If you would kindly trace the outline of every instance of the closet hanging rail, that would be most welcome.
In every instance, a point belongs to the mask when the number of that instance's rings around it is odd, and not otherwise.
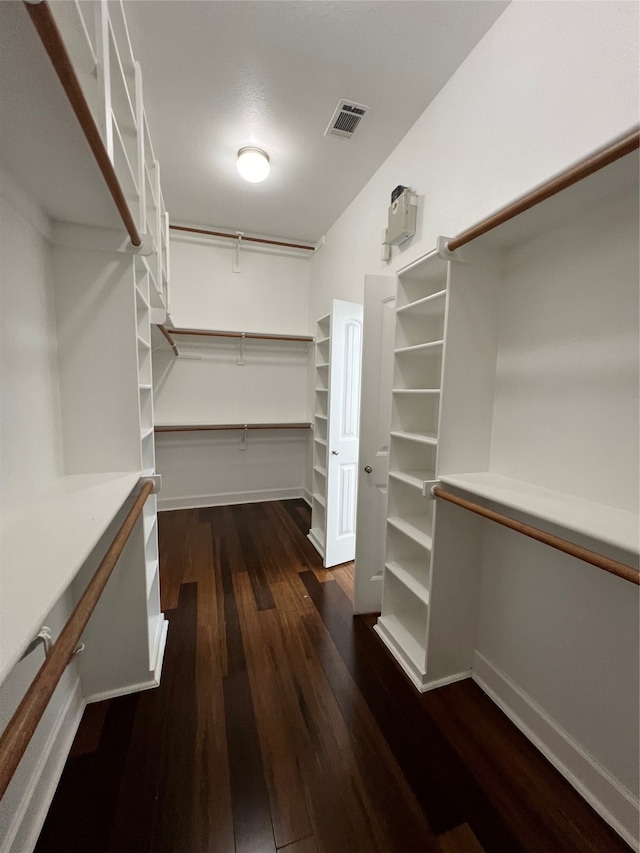
[[[313,342],[313,338],[308,336],[300,336],[269,334],[233,331],[172,328],[166,330],[173,335],[185,335],[211,337],[218,337],[254,339],[280,341],[301,342],[305,342],[309,343]]]
[[[242,243],[248,242],[311,251],[315,251],[315,246],[272,240],[264,238],[250,237],[242,234]],[[169,225],[171,230],[200,234],[217,237],[237,240],[240,239],[240,235],[191,227],[174,225]]]
[[[174,340],[169,330],[163,325],[159,323],[158,327],[160,331],[166,339],[170,345],[175,355],[178,356],[179,352]]]
[[[83,132],[134,247],[141,247],[142,241],[110,158],[80,85],[62,37],[52,14],[47,0],[25,2],[25,6],[74,111]]]
[[[156,433],[167,432],[204,431],[221,430],[285,430],[289,429],[293,430],[310,429],[311,423],[265,423],[263,424],[209,424],[175,425],[157,425],[153,428]]]
[[[432,490],[432,494],[437,498],[448,501],[460,507],[543,543],[633,583],[640,584],[640,572],[634,568],[593,551],[529,525],[515,520],[470,501],[451,494],[436,486]]]
[[[519,200],[512,203],[451,239],[446,244],[447,249],[452,252],[475,239],[481,236],[547,199],[600,170],[608,165],[638,149],[640,145],[640,131],[636,129],[624,137],[599,151],[527,194]]]
[[[88,585],[66,623],[61,633],[34,679],[0,739],[0,798],[3,796],[12,778],[59,681],[77,648],[78,642],[141,513],[145,502],[154,487],[150,480],[142,485],[141,491]]]

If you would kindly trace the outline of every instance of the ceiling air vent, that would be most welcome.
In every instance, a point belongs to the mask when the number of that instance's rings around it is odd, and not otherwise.
[[[351,139],[355,131],[371,108],[369,107],[344,100],[340,100],[326,130],[324,135],[332,135],[347,139]]]

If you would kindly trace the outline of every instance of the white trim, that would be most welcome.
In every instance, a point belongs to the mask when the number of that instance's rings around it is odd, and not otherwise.
[[[466,670],[435,680],[427,682],[423,689],[424,692],[429,691],[454,683],[470,678],[472,674],[470,670]]]
[[[303,494],[301,495],[302,499],[306,502],[309,507],[311,508],[312,504],[312,492],[309,490],[305,488],[304,490],[303,488]]]
[[[164,618],[162,627],[159,633],[159,640],[157,644],[156,661],[154,670],[150,674],[152,677],[147,681],[137,683],[123,687],[90,695],[86,699],[87,704],[105,700],[138,692],[158,687],[160,685],[162,665],[164,656],[169,623]]]
[[[0,846],[0,853],[23,853],[34,848],[36,844],[63,770],[86,704],[80,692],[80,680],[77,678],[51,730],[33,773],[9,828]]]
[[[373,627],[375,632],[380,636],[388,650],[400,665],[413,685],[421,692],[426,691],[426,674],[419,669],[409,657],[403,648],[397,642],[395,638],[388,630],[382,621],[378,621]]]
[[[158,511],[164,511],[180,509],[188,509],[270,501],[277,501],[300,498],[304,498],[304,487],[293,487],[272,490],[256,491],[250,491],[239,493],[227,493],[181,497],[171,497],[163,498],[160,493],[158,500]]]
[[[474,654],[472,678],[598,813],[635,850],[638,846],[639,807],[632,794],[617,780],[540,706],[513,681],[476,650]]]

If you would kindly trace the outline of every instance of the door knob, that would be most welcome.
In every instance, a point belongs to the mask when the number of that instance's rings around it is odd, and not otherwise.
[[[339,456],[339,451],[335,450],[332,450],[332,454],[337,456],[338,454]]]
[[[367,465],[364,467],[364,471],[369,474],[372,473],[373,468],[369,465]]]

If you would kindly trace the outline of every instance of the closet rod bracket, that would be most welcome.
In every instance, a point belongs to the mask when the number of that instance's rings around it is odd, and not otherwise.
[[[126,244],[126,250],[128,253],[148,257],[154,254],[155,250],[153,238],[150,234],[143,234],[140,235],[141,241],[140,245],[136,246],[129,240]]]
[[[139,483],[140,491],[145,484],[146,483],[151,483],[153,487],[151,493],[152,494],[156,494],[160,492],[162,488],[162,475],[158,474],[151,475],[146,475],[141,478]]]

